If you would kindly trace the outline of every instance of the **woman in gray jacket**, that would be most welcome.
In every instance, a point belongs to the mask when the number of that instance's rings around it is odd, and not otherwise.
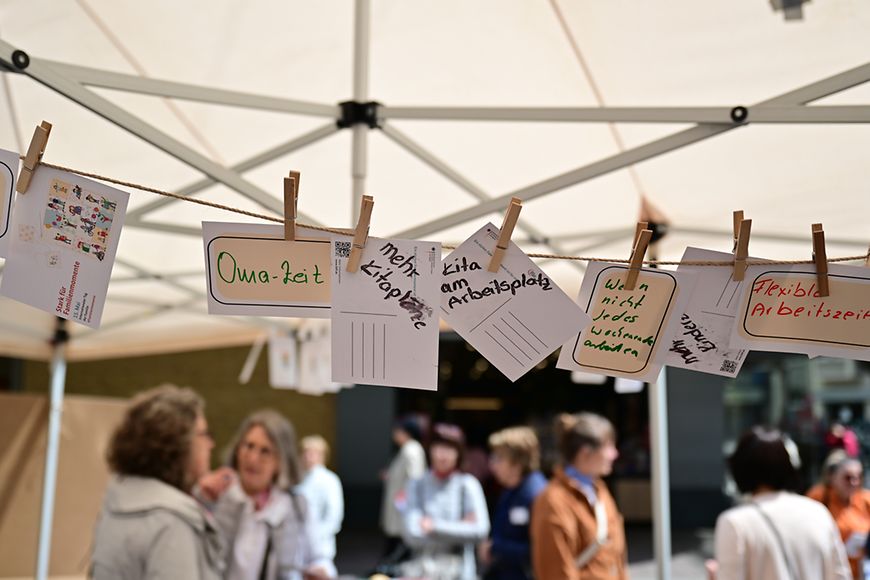
[[[474,580],[477,576],[474,546],[489,535],[490,525],[486,502],[481,485],[475,477],[460,470],[464,448],[464,435],[458,426],[445,424],[435,424],[430,445],[430,469],[422,478],[408,482],[403,535],[406,543],[414,550],[414,557],[402,565],[403,575],[427,578],[431,580]]]
[[[336,577],[336,571],[331,559],[316,539],[316,531],[304,498],[293,491],[300,478],[300,469],[295,432],[290,422],[274,410],[264,410],[253,414],[243,421],[231,446],[226,467],[200,479],[199,495],[211,505],[214,517],[227,543],[224,559],[226,567],[225,580],[316,580]]]
[[[190,494],[193,485],[208,469],[212,443],[204,415],[204,402],[191,390],[165,386],[146,392],[135,398],[111,440],[108,452],[108,462],[115,475],[108,487],[95,533],[91,572],[92,580],[143,580],[177,578],[188,580],[218,580],[222,577],[221,542],[211,519]]]

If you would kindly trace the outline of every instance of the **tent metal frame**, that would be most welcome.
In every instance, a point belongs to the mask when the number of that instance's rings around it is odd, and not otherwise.
[[[353,120],[351,130],[352,219],[355,223],[367,176],[368,133],[373,127],[381,130],[390,140],[478,200],[478,204],[394,233],[395,237],[420,238],[501,211],[513,196],[526,202],[753,123],[870,123],[870,106],[806,106],[811,102],[870,81],[870,62],[751,106],[719,107],[600,107],[552,108],[530,107],[420,107],[383,106],[369,101],[370,0],[356,0],[354,27],[353,105],[376,107],[376,122],[368,124]],[[282,215],[282,201],[243,177],[244,172],[325,139],[342,128],[342,106],[247,93],[148,78],[31,57],[0,38],[0,64],[9,72],[21,73],[50,88],[204,174],[203,178],[182,188],[181,193],[191,196],[214,184],[222,184],[276,215]],[[408,119],[530,122],[643,123],[693,123],[691,127],[502,195],[492,196],[394,126],[391,121]],[[325,118],[330,122],[230,167],[224,167],[91,90],[89,86],[146,95]],[[667,441],[667,389],[664,371],[649,390],[653,454],[653,494],[655,553],[659,579],[669,580],[671,557]],[[36,578],[47,579],[65,368],[63,347],[57,347],[52,360],[51,408]],[[183,235],[202,235],[196,228],[145,220],[147,214],[176,201],[161,198],[128,213],[127,226]],[[561,241],[524,222],[519,225],[532,243],[545,245],[557,253],[567,253]],[[589,243],[580,251],[632,236],[628,230],[597,234],[603,241]],[[732,233],[698,228],[681,228],[686,233],[719,235]],[[138,265],[134,270],[146,279],[157,276]],[[298,219],[320,226],[313,218],[300,214]],[[193,298],[182,300],[176,307],[188,306]],[[772,239],[786,240],[784,236],[766,236]],[[174,305],[157,305],[161,311]],[[191,290],[175,281],[176,287]]]

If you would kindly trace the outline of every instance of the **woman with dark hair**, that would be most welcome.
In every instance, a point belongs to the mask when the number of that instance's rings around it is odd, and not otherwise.
[[[431,469],[421,478],[408,483],[407,500],[403,521],[403,537],[414,552],[414,557],[402,565],[403,576],[424,577],[430,580],[475,580],[477,576],[475,557],[475,545],[487,537],[490,526],[486,502],[481,485],[476,478],[459,470],[465,447],[464,435],[458,426],[445,424],[435,424],[429,449]]]
[[[825,463],[823,473],[823,482],[813,487],[807,492],[807,496],[822,503],[830,512],[838,528],[848,556],[853,575],[857,578],[861,578],[860,570],[862,559],[866,557],[865,547],[870,529],[870,490],[863,489],[863,466],[859,460],[849,456],[844,450],[838,449],[831,452]]]
[[[710,577],[719,580],[739,579],[744,580],[846,580],[852,578],[836,526],[829,513],[818,503],[792,492],[797,487],[800,461],[796,445],[777,430],[756,426],[742,435],[729,462],[730,471],[740,492],[752,497],[747,504],[726,510],[718,517],[715,535],[716,562],[708,562]]]
[[[194,580],[220,580],[222,571],[221,545],[218,533],[211,520],[190,493],[195,483],[208,469],[213,444],[204,415],[204,404],[200,396],[188,389],[165,386],[139,394],[132,402],[110,442],[107,458],[115,477],[108,486],[95,533],[91,575],[94,580],[143,580],[157,578],[182,578]]]
[[[407,502],[406,488],[409,481],[421,478],[425,472],[427,466],[425,452],[420,442],[422,437],[420,425],[416,418],[409,416],[402,419],[395,424],[392,431],[392,438],[398,449],[387,470],[384,480],[384,490],[381,509],[381,525],[387,539],[383,564],[388,565],[400,562],[407,558],[409,550],[402,540],[402,515],[401,510]]]
[[[332,578],[336,576],[335,566],[316,540],[316,531],[304,498],[293,491],[301,476],[295,432],[289,421],[275,411],[264,410],[252,414],[243,421],[231,446],[227,461],[228,467],[201,478],[199,493],[204,500],[213,502],[212,508],[215,519],[228,544],[225,554],[226,580],[284,580]]]
[[[626,545],[622,517],[612,496],[602,478],[610,474],[618,452],[615,446],[615,430],[606,418],[585,411],[575,415],[561,414],[556,423],[557,440],[563,464],[557,468],[551,481],[533,504],[531,531],[533,568],[536,580],[626,579]]]

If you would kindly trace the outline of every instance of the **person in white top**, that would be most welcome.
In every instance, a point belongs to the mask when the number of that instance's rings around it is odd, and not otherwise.
[[[227,542],[225,580],[322,580],[336,577],[337,573],[331,557],[325,553],[317,539],[312,515],[304,497],[293,491],[301,473],[293,426],[280,414],[270,409],[254,413],[243,421],[228,457],[227,466],[200,478],[197,496],[210,507],[219,528]]]
[[[841,539],[832,517],[820,503],[791,492],[797,487],[799,460],[797,449],[793,442],[776,430],[756,426],[740,437],[736,450],[729,460],[730,470],[740,492],[751,496],[746,504],[729,509],[718,517],[715,534],[715,560],[707,563],[709,578],[717,580],[850,580],[852,576]]]
[[[406,417],[395,424],[392,433],[393,442],[398,446],[399,450],[390,463],[384,478],[385,484],[381,512],[381,526],[388,539],[386,554],[392,553],[398,548],[404,545],[401,540],[403,528],[403,517],[401,511],[406,501],[405,489],[409,481],[421,478],[425,473],[427,466],[426,454],[420,442],[422,434],[418,421],[412,417]]]
[[[344,500],[342,484],[338,476],[324,466],[330,453],[328,443],[319,435],[304,437],[301,442],[303,466],[307,472],[297,490],[307,500],[310,512],[314,520],[317,541],[327,556],[334,560],[336,552],[336,536],[341,529],[344,516]]]

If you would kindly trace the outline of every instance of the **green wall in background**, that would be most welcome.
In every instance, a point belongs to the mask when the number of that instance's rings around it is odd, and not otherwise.
[[[66,393],[124,398],[128,398],[140,391],[165,383],[191,387],[205,397],[207,418],[216,443],[213,461],[216,465],[222,460],[224,450],[244,417],[252,411],[268,407],[276,409],[292,421],[299,437],[316,433],[322,435],[334,450],[329,464],[336,465],[336,396],[331,394],[316,397],[300,394],[294,391],[272,389],[268,384],[267,356],[264,350],[248,385],[239,385],[238,376],[250,349],[246,347],[96,361],[75,362],[68,365],[66,385]],[[24,390],[31,393],[48,393],[49,377],[48,363],[25,361],[23,374]]]

